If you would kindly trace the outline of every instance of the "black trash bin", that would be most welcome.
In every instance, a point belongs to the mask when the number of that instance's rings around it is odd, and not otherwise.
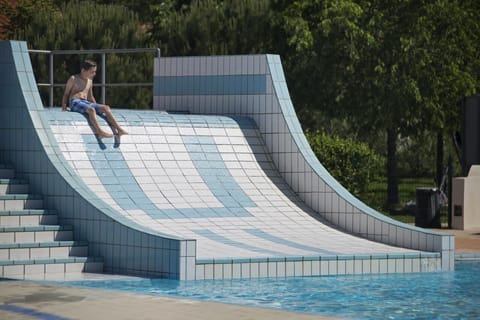
[[[440,210],[441,206],[440,201],[440,191],[436,188],[416,188],[416,205],[415,226],[426,228],[441,228],[440,217]]]

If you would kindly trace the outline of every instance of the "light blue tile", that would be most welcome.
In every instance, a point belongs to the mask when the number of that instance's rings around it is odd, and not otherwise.
[[[15,52],[13,52],[13,57],[15,65],[17,71],[26,71],[24,62],[23,57],[24,53],[19,51]]]

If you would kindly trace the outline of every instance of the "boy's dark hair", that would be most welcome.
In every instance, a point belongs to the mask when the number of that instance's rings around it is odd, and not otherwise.
[[[81,65],[81,69],[88,70],[92,68],[97,66],[96,62],[95,62],[91,60],[85,60]]]

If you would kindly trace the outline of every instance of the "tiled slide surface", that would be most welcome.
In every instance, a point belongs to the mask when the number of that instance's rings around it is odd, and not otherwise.
[[[284,181],[274,166],[256,125],[251,119],[244,117],[169,114],[156,111],[139,111],[115,110],[116,116],[130,134],[121,137],[121,141],[110,139],[97,140],[83,115],[54,109],[46,113],[51,128],[65,158],[77,174],[96,195],[130,220],[167,235],[197,240],[197,259],[219,259],[301,257],[351,255],[398,254],[418,254],[418,251],[389,246],[343,233],[321,221],[320,216],[307,207],[303,203]]]

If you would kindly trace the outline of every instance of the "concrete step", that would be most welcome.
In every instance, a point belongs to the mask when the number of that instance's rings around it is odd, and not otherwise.
[[[88,243],[84,241],[73,241],[73,228],[69,226],[58,226],[58,213],[54,210],[43,210],[43,196],[29,194],[29,185],[27,181],[15,178],[15,171],[12,165],[0,164],[0,278],[7,278],[24,279],[28,278],[41,279],[46,279],[50,276],[74,275],[84,272],[98,273],[103,272],[103,259],[88,257]]]
[[[0,194],[28,194],[29,192],[29,185],[27,181],[26,180],[16,179],[9,179],[1,178],[1,175],[0,178]]]
[[[43,226],[34,226],[0,227],[0,244],[13,243],[45,242],[62,241],[69,241],[73,239],[73,228],[69,226],[45,225]]]
[[[39,195],[23,194],[0,194],[0,210],[13,210],[34,209],[43,209],[43,197]]]
[[[0,226],[27,226],[50,225],[54,225],[58,223],[58,219],[57,210],[32,209],[27,210],[16,210],[0,211]]]
[[[55,241],[57,242],[27,243],[16,243],[0,244],[0,261],[11,260],[30,260],[41,259],[56,258],[79,257],[84,257],[88,256],[88,242],[84,241]]]
[[[58,274],[62,274],[86,272],[98,273],[103,272],[103,259],[92,257],[69,257],[67,258],[59,258],[19,260],[0,261],[0,278],[23,278],[35,275]]]

